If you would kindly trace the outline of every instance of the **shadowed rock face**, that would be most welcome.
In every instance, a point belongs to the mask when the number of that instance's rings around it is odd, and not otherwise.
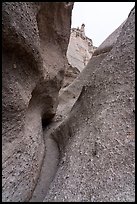
[[[73,81],[79,76],[80,72],[76,67],[72,67],[69,63],[64,74],[64,78],[62,88],[69,86],[71,84],[72,84]]]
[[[55,114],[58,103],[58,93],[61,87],[64,71],[66,64],[66,53],[70,35],[71,15],[73,4],[69,5],[65,3],[52,3],[46,2],[40,3],[10,2],[2,3],[2,38],[3,42],[2,47],[2,115],[2,132],[3,154],[2,158],[3,168],[3,178],[2,180],[3,192],[2,196],[3,202],[16,202],[27,201],[29,200],[36,185],[42,163],[44,152],[44,146],[42,124],[45,125],[52,119]]]
[[[7,2],[2,5],[2,29],[3,34],[2,73],[2,110],[3,152],[2,158],[3,166],[3,176],[2,183],[3,189],[2,200],[8,202],[43,201],[96,201],[100,202],[117,201],[126,201],[130,202],[135,200],[134,185],[134,116],[134,92],[135,84],[134,75],[135,61],[134,38],[135,30],[134,32],[135,9],[132,10],[126,22],[119,27],[96,51],[87,66],[80,74],[78,78],[70,85],[61,90],[58,103],[58,93],[62,84],[63,74],[66,63],[65,57],[70,34],[71,14],[73,3],[69,2],[59,3],[35,3]]]
[[[63,101],[63,98],[67,92],[67,90],[70,97],[77,94],[78,87],[80,83],[78,79],[80,78],[83,86],[80,95],[77,100],[72,109],[68,114],[67,118],[52,132],[52,137],[56,139],[61,153],[61,157],[59,167],[57,172],[44,201],[47,202],[54,201],[76,201],[109,202],[116,201],[131,202],[135,201],[135,175],[134,168],[135,160],[134,142],[135,124],[134,112],[135,94],[134,95],[135,82],[135,9],[133,9],[125,23],[120,28],[119,32],[113,33],[114,39],[114,43],[111,37],[109,38],[109,42],[104,42],[101,47],[96,50],[97,55],[93,56],[85,69],[81,73],[76,82],[66,88],[66,92],[64,91],[61,96]],[[82,79],[82,75],[83,74],[87,77]],[[89,74],[86,75],[87,70]],[[58,108],[58,114],[60,113]],[[109,49],[104,50],[109,47]]]

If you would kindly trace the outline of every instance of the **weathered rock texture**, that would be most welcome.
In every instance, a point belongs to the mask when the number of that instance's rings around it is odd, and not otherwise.
[[[3,154],[2,158],[3,166],[3,177],[2,181],[3,189],[2,198],[3,202],[50,201],[91,201],[96,202],[121,201],[128,202],[135,201],[134,148],[134,119],[135,109],[134,104],[135,72],[135,50],[134,45],[135,31],[135,9],[132,10],[127,20],[111,35],[102,44],[94,53],[86,67],[72,84],[62,89],[59,94],[59,106],[58,103],[58,93],[62,85],[63,73],[67,63],[65,57],[69,40],[71,19],[71,14],[73,3],[69,2],[59,3],[25,3],[10,2],[3,3],[2,10],[3,41],[2,66],[2,101],[2,120],[3,124],[2,129]]]
[[[93,54],[96,49],[96,48],[93,44],[92,40],[85,36],[85,32],[84,28],[85,26],[83,23],[81,26],[81,29],[77,28],[72,28],[70,37],[69,44],[67,52],[68,66],[67,64],[66,70],[64,74],[64,78],[62,88],[66,87],[72,83],[78,76],[81,71],[82,71],[89,61]]]
[[[68,48],[67,53],[67,57],[69,64],[73,67],[75,67],[81,72],[83,69],[87,64],[96,49],[96,48],[93,44],[92,40],[85,36],[85,32],[84,28],[85,26],[83,23],[81,26],[81,29],[77,28],[72,28],[71,31],[70,39]]]
[[[135,36],[135,9],[133,9],[125,23],[119,28],[119,32],[114,32],[111,43],[107,41],[103,43],[104,49],[98,47],[98,54],[93,56],[84,71],[80,74],[82,86],[82,90],[75,104],[71,104],[73,96],[75,97],[76,90],[78,90],[79,82],[73,84],[67,87],[65,91],[60,96],[60,103],[58,107],[55,123],[45,130],[45,135],[50,134],[49,138],[56,142],[60,152],[59,166],[55,177],[44,200],[45,201],[76,201],[109,202],[116,201],[131,202],[135,201],[135,189],[134,160],[135,156],[134,147],[134,133],[135,123],[134,119],[135,109],[134,105],[135,71],[135,48],[134,44]],[[86,80],[84,77],[82,82],[82,74],[86,75]],[[69,105],[74,105],[70,112]],[[61,120],[64,113],[66,116]],[[109,43],[109,49],[106,48]],[[58,117],[61,112],[61,118]],[[66,106],[68,109],[66,113]],[[65,103],[70,101],[70,103]]]
[[[59,93],[59,105],[58,110],[59,108],[59,107],[63,110],[63,114],[61,115],[66,115],[65,112],[68,113],[71,109],[74,104],[78,98],[80,94],[83,87],[84,86],[88,83],[87,82],[91,80],[91,75],[94,73],[97,66],[100,66],[101,61],[106,57],[108,53],[113,47],[117,40],[117,38],[119,35],[121,31],[123,24],[124,26],[125,20],[113,33],[109,35],[107,39],[100,45],[98,49],[96,49],[92,56],[93,58],[91,61],[79,75],[68,87],[63,86]],[[92,66],[92,70],[91,72],[91,68]],[[66,70],[67,72],[67,69]]]
[[[69,63],[68,66],[66,68],[64,75],[63,83],[62,88],[66,87],[71,84],[72,84],[73,81],[79,76],[80,72],[76,67],[72,67]]]
[[[61,87],[63,77],[63,73],[67,63],[66,58],[67,47],[69,42],[71,21],[71,14],[73,3],[67,2],[60,3],[40,2],[27,2],[6,2],[2,4],[2,54],[2,140],[3,146],[2,165],[3,169],[2,174],[2,198],[3,202],[24,202],[30,199],[37,182],[43,159],[45,149],[44,145],[42,123],[45,125],[52,119],[55,114],[58,103],[58,93]]]

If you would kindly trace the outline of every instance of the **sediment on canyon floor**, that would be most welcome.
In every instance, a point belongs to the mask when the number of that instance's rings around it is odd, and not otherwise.
[[[71,33],[71,15],[74,3],[68,2],[59,3],[41,2],[2,2],[2,30],[3,34],[2,41],[2,123],[2,165],[3,169],[2,174],[2,202],[50,202],[65,201],[69,202],[73,201],[100,202],[131,202],[135,201],[135,174],[134,170],[135,158],[134,144],[135,110],[135,94],[134,94],[135,82],[135,8],[133,8],[128,17],[121,26],[117,29],[92,53],[92,57],[86,65],[84,69],[72,71],[73,66],[68,67],[67,77],[72,74],[72,79],[65,82],[63,77],[68,66],[67,55],[67,50]],[[74,29],[75,38],[79,38],[81,34],[81,29]]]

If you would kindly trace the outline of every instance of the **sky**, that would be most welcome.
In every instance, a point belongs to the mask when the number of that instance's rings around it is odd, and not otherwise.
[[[98,47],[113,31],[125,21],[128,16],[129,13],[135,4],[135,2],[75,2],[74,5],[72,12],[72,28],[76,28],[78,27],[80,28],[82,23],[86,24],[85,25],[85,32],[86,36],[92,39],[93,43],[93,45]]]

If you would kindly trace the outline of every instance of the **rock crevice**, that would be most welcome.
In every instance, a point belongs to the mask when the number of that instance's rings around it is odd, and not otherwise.
[[[3,202],[24,202],[29,200],[36,185],[43,160],[45,149],[43,134],[42,121],[51,120],[55,114],[58,103],[58,93],[61,87],[63,78],[63,74],[67,62],[65,56],[69,39],[71,22],[71,13],[73,5],[67,8],[65,7],[66,3],[35,2],[2,2],[2,35],[3,39],[2,80],[3,120],[2,128],[3,156],[3,178],[2,182],[3,188],[2,198]]]
[[[134,115],[135,95],[134,91],[135,83],[134,76],[135,78],[135,49],[134,44],[135,36],[135,9],[133,9],[125,22],[107,38],[95,52],[86,66],[75,80],[70,84],[63,84],[64,71],[67,66],[66,54],[70,34],[71,18],[71,14],[73,6],[71,2],[56,3],[44,2],[31,3],[19,2],[5,2],[2,6],[3,43],[2,64],[2,123],[2,141],[3,145],[2,158],[2,201],[5,202],[65,202],[79,201],[94,202],[135,202],[135,171],[134,167],[135,159],[134,134],[135,120]],[[76,38],[82,37],[85,41],[84,28],[84,24]],[[67,74],[68,77],[74,67],[69,67]],[[77,75],[77,68],[74,73]]]

